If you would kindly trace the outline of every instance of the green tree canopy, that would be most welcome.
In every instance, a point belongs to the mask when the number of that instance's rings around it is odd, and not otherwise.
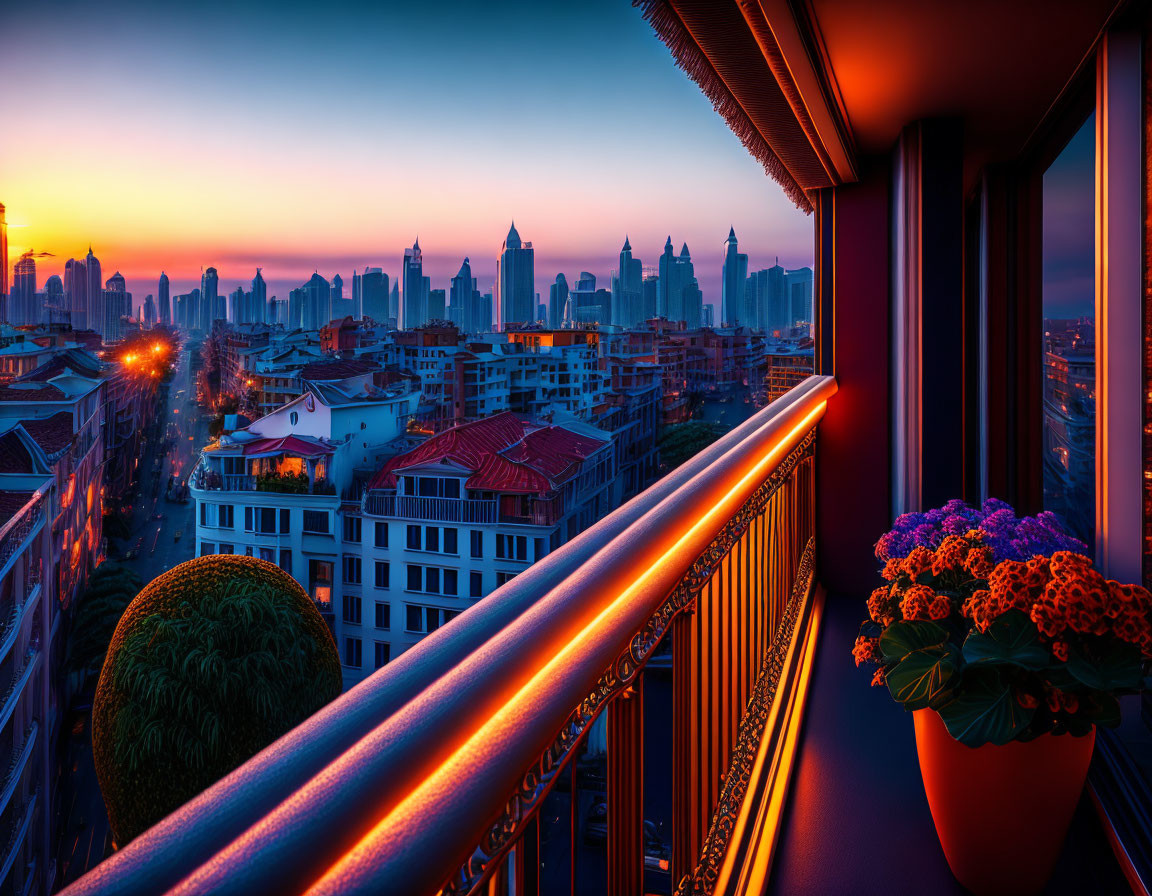
[[[117,625],[99,681],[93,707],[93,748],[97,774],[116,841],[121,847],[338,696],[342,685],[339,658],[331,632],[305,591],[286,573],[270,563],[250,557],[212,555],[185,562],[152,581],[130,605]]]

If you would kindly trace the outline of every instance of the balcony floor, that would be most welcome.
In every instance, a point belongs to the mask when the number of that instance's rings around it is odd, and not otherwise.
[[[938,842],[919,774],[911,716],[892,701],[886,689],[869,687],[870,673],[854,668],[850,650],[863,613],[863,599],[829,594],[800,748],[768,892],[790,896],[841,894],[899,896],[965,893],[952,877]],[[1068,839],[1046,894],[1127,894],[1131,892],[1109,846],[1088,795],[1083,796]]]

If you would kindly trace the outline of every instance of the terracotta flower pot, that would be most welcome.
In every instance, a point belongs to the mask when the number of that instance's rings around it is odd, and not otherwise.
[[[953,739],[936,711],[926,709],[914,712],[917,749],[927,798],[941,845],[953,874],[962,885],[978,896],[1039,893],[1050,877],[1063,844],[1084,785],[1096,734],[1080,737],[1046,734],[1032,741],[970,748]]]

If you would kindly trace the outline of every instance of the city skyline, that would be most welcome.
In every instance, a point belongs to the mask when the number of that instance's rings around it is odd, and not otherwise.
[[[176,294],[198,285],[201,267],[217,267],[225,293],[264,268],[270,294],[282,298],[316,271],[327,277],[378,265],[395,278],[404,249],[421,236],[425,269],[436,287],[446,287],[467,256],[483,293],[494,283],[499,247],[512,219],[536,249],[536,290],[544,298],[557,273],[588,270],[607,283],[626,235],[645,264],[655,264],[666,237],[690,246],[706,302],[718,302],[723,238],[732,226],[751,250],[750,266],[811,264],[812,221],[794,208],[651,34],[637,9],[607,1],[575,9],[539,9],[529,4],[484,11],[457,4],[437,23],[399,5],[370,10],[335,4],[300,28],[305,9],[289,7],[268,21],[261,5],[160,11],[143,6],[101,10],[55,4],[0,11],[0,74],[15,84],[24,72],[37,71],[37,101],[2,104],[8,126],[0,137],[0,168],[20,174],[4,185],[13,260],[29,247],[56,255],[39,261],[38,271],[61,274],[67,257],[82,257],[90,241],[105,266],[121,272],[140,302],[165,270]],[[85,95],[116,97],[116,106],[85,102]],[[92,136],[83,154],[73,143],[79,131]],[[133,53],[106,53],[112,43],[132,46]]]
[[[257,271],[263,272],[267,297],[287,301],[292,290],[304,287],[316,273],[330,282],[337,274],[350,285],[353,274],[363,274],[366,268],[382,269],[392,283],[403,283],[404,255],[411,247],[401,249],[395,267],[389,267],[387,259],[376,262],[370,261],[348,269],[328,270],[315,267],[299,278],[276,274],[276,269],[259,263],[244,271],[237,266],[224,271],[206,263],[192,273],[166,266],[150,276],[123,273],[122,266],[112,263],[93,245],[84,247],[84,255],[42,257],[38,247],[35,269],[36,289],[43,289],[46,280],[53,276],[65,277],[65,269],[70,257],[81,261],[89,251],[97,258],[101,266],[121,276],[133,298],[133,313],[144,304],[149,294],[158,302],[162,292],[161,277],[173,296],[201,288],[205,273],[217,271],[218,295],[224,296],[238,287],[248,290]],[[577,279],[581,271],[588,271],[607,286],[618,272],[620,252],[619,246],[604,272],[578,257],[565,257],[565,269],[536,269],[534,281],[541,304],[547,304],[550,288],[559,273]],[[696,251],[689,245],[696,267],[695,276],[701,283],[704,305],[714,305],[719,325],[721,314],[723,245],[714,258],[705,250],[701,262]],[[491,274],[485,278],[484,256],[466,254],[455,262],[453,272],[445,276],[424,274],[431,280],[432,288],[447,288],[465,260],[469,262],[480,293],[493,293],[496,282],[496,257],[491,262]],[[787,271],[812,267],[812,259],[789,265],[780,255],[752,250],[748,257],[758,259],[747,264],[749,273],[781,264]],[[645,275],[659,272],[660,256],[655,250],[646,254],[631,245],[631,254],[642,263]],[[453,263],[441,255],[429,255],[421,245],[423,269],[438,271]],[[9,266],[14,266],[25,250],[17,254],[10,249]],[[705,285],[712,280],[715,291],[711,295]],[[709,278],[712,262],[717,269],[714,278]],[[677,242],[674,235],[666,235],[663,241]],[[627,234],[621,243],[635,242]]]

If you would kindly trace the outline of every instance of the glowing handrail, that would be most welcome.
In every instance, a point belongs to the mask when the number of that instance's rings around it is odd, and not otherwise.
[[[144,834],[73,885],[67,893],[298,892],[315,883],[314,892],[381,892],[403,879],[405,892],[432,891],[462,862],[564,720],[648,620],[702,550],[764,480],[817,423],[836,386],[830,377],[809,378],[686,464],[413,648]]]

